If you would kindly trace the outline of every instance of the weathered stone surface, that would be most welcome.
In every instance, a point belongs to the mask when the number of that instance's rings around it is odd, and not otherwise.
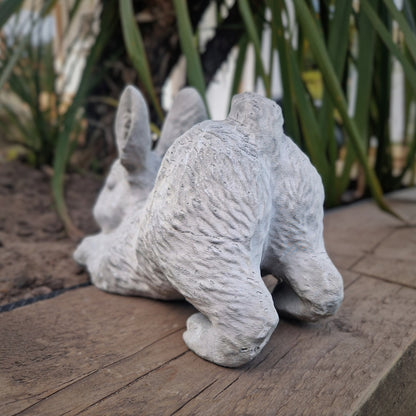
[[[120,193],[126,195],[119,207],[124,208],[117,225],[108,220],[110,226],[97,236],[87,238],[75,254],[76,261],[86,264],[96,287],[121,294],[132,294],[162,299],[178,299],[184,297],[200,311],[188,319],[184,339],[189,348],[204,358],[224,366],[239,366],[253,359],[268,341],[278,322],[277,312],[304,320],[313,320],[333,314],[343,299],[342,278],[326,253],[323,238],[323,188],[320,177],[307,158],[283,132],[283,119],[280,108],[272,101],[255,94],[245,93],[234,97],[229,117],[223,121],[206,121],[196,125],[181,136],[168,148],[153,186],[158,164],[152,160],[157,156],[150,152],[147,139],[139,144],[130,144],[131,137],[144,136],[144,128],[135,127],[134,113],[144,119],[143,106],[133,101],[134,94],[128,90],[117,114],[116,130],[120,157],[115,163],[121,171],[116,182],[125,186]],[[260,274],[271,274],[282,281],[272,296],[263,282]],[[122,176],[137,171],[134,183]],[[106,213],[104,200],[100,195],[97,205]],[[106,217],[94,209],[98,219]],[[140,134],[129,134],[136,128]]]
[[[178,93],[162,129],[161,137],[154,151],[151,151],[151,138],[147,106],[140,92],[132,86],[128,86],[123,92],[116,115],[115,130],[119,158],[114,162],[94,208],[94,217],[104,233],[114,230],[122,221],[126,217],[143,205],[152,188],[163,157],[166,151],[175,139],[195,124],[206,119],[207,117],[204,105],[198,93],[192,88],[185,88]]]

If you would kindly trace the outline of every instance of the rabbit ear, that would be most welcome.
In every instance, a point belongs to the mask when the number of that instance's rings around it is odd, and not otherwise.
[[[118,151],[121,164],[129,171],[136,170],[144,167],[146,160],[151,148],[151,138],[147,105],[142,95],[139,90],[132,86],[127,86],[122,93],[118,106],[115,123],[115,132]]]
[[[180,136],[196,124],[207,119],[207,115],[204,103],[200,95],[194,88],[189,87],[181,90],[176,96],[163,126],[160,138],[155,149],[156,153],[161,157],[163,157],[167,150],[176,138]]]

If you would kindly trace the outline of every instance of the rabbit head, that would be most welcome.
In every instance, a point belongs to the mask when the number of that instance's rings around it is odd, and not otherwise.
[[[115,120],[115,131],[118,157],[112,166],[94,208],[94,217],[104,234],[116,228],[128,212],[139,209],[143,206],[149,193],[153,187],[162,158],[174,140],[185,132],[195,124],[207,118],[204,104],[198,92],[192,88],[185,88],[177,94],[163,126],[161,136],[154,152],[150,150],[152,145],[147,105],[140,91],[132,86],[127,86],[121,96]]]
[[[134,239],[135,225],[141,215],[141,211],[153,187],[164,154],[176,138],[184,133],[196,123],[206,118],[206,114],[203,102],[197,91],[189,87],[178,93],[175,99],[162,130],[162,134],[155,151],[151,151],[151,139],[147,106],[140,92],[132,86],[128,86],[122,93],[117,111],[115,123],[115,131],[118,156],[112,166],[94,207],[93,213],[96,220],[101,229],[101,233],[84,239],[74,253],[74,259],[80,264],[86,265],[95,283],[99,281],[101,264],[105,264],[109,252],[127,252],[133,247],[130,240]],[[132,259],[135,255],[134,250],[126,256]]]
[[[112,166],[94,207],[94,217],[103,232],[109,232],[118,226],[125,215],[130,206],[141,200],[145,200],[152,187],[160,162],[151,151],[151,139],[147,106],[140,92],[132,86],[127,86],[123,92],[120,99],[115,121],[115,131],[118,156]]]

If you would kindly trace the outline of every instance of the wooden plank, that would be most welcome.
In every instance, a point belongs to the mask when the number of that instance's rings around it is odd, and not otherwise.
[[[382,257],[386,259],[396,259],[406,261],[416,260],[416,225],[412,227],[402,227],[397,229],[386,238],[375,248],[374,253],[377,257]]]
[[[347,208],[332,210],[326,213],[324,220],[324,234],[326,246],[329,252],[357,257],[375,248],[379,242],[389,235],[396,226],[400,225],[399,221],[391,216],[380,211],[370,202],[366,201]]]
[[[140,351],[109,365],[105,366],[45,398],[24,410],[18,415],[32,415],[53,416],[64,414],[69,416],[74,415],[111,395],[120,391],[130,384],[136,382],[141,378],[186,353],[188,350],[182,339],[183,328],[180,330],[147,346]]]
[[[371,272],[365,258],[385,259],[384,269],[393,264],[391,273],[406,275],[408,269],[397,269],[397,261],[413,268],[413,248],[402,250],[401,241],[411,240],[413,234],[401,228],[397,221],[377,210],[371,203],[366,202],[356,206],[334,211],[325,220],[328,252],[335,252],[335,262],[342,270],[346,288],[344,305],[335,317],[316,324],[301,324],[282,320],[270,342],[256,360],[240,369],[225,369],[204,361],[187,350],[181,338],[186,319],[194,309],[184,303],[168,303],[105,294],[93,288],[80,289],[55,298],[0,315],[0,414],[87,414],[266,414],[351,414],[361,408],[372,397],[377,397],[384,375],[392,373],[399,359],[416,341],[416,293],[414,289],[358,275]],[[402,193],[395,197],[393,203],[408,218],[416,218],[413,199]],[[386,398],[394,390],[387,383]],[[376,277],[385,279],[378,268]],[[403,278],[396,281],[409,286]]]
[[[395,259],[382,257],[374,255],[366,255],[359,263],[353,267],[353,271],[384,280],[392,282],[395,282],[404,286],[416,288],[416,257],[414,261],[410,260]]]
[[[187,349],[182,340],[183,327],[180,330],[146,347],[137,353],[105,366],[89,374],[77,381],[39,401],[21,412],[20,415],[40,414],[44,416],[60,414],[74,415],[120,390],[158,368],[163,366],[169,369],[165,364],[185,353]],[[206,376],[211,373],[217,378],[221,377],[223,388],[225,388],[224,384],[233,381],[234,376],[229,380],[228,374],[235,374],[236,370],[221,369],[197,358],[194,354],[189,352],[187,359],[191,364],[182,364],[189,368],[205,366],[203,372]],[[350,284],[359,277],[355,272],[343,271],[346,284]],[[162,405],[156,397],[154,403],[146,402],[146,406],[155,406],[155,415],[160,410],[158,406]],[[193,382],[193,387],[197,389],[206,387],[204,377],[199,384]],[[173,383],[179,388],[181,381],[177,380]],[[155,384],[147,380],[146,384],[153,385]],[[185,385],[188,381],[189,377],[185,377]],[[166,406],[166,396],[162,403]],[[216,383],[216,389],[221,385]],[[187,396],[181,394],[182,398]]]
[[[358,252],[352,253],[348,252],[338,252],[337,249],[342,250],[337,246],[327,248],[327,252],[332,261],[337,268],[347,270],[354,266],[363,256],[363,254]]]
[[[375,391],[367,398],[358,412],[355,416],[365,416],[384,415],[405,416],[414,415],[416,412],[416,370],[416,341],[406,351],[389,373],[385,377]]]
[[[327,249],[331,257],[338,266],[344,268],[349,268],[365,253],[372,252],[378,245],[382,241],[398,229],[403,227],[403,223],[389,215],[381,211],[370,201],[364,201],[351,206],[329,210],[325,213],[324,224],[324,234]],[[413,225],[416,220],[416,188],[412,188],[408,190],[395,192],[387,196],[390,205],[406,220]],[[410,230],[413,228],[406,228]]]
[[[386,195],[386,198],[391,205],[407,220],[412,224],[416,219],[416,186],[411,188],[407,188],[399,191],[396,191]]]
[[[113,363],[135,354],[163,338],[184,328],[186,319],[194,309],[185,303],[177,302],[156,302],[151,300],[110,295],[91,287],[77,290],[46,301],[40,302],[9,312],[0,314],[0,415],[14,414],[23,410],[69,385]],[[178,350],[173,350],[170,359],[174,357]]]
[[[388,371],[402,351],[410,344],[415,342],[416,332],[416,323],[415,292],[410,289],[403,289],[394,285],[378,282],[372,279],[361,278],[347,289],[345,304],[337,316],[323,323],[295,329],[298,335],[290,334],[290,324],[286,323],[275,334],[265,352],[267,358],[254,368],[241,374],[236,381],[221,393],[211,388],[204,391],[202,395],[184,407],[178,414],[231,414],[298,415],[351,414],[357,410],[361,397],[368,394],[367,389],[375,389],[380,378]],[[274,350],[284,342],[288,353],[276,357]],[[205,408],[206,403],[210,403],[210,409]],[[395,302],[405,302],[400,306]]]
[[[344,305],[335,317],[316,324],[301,324],[282,320],[263,353],[250,364],[240,369],[225,369],[203,361],[190,352],[180,356],[86,409],[80,415],[112,414],[134,415],[141,414],[215,415],[222,414],[284,415],[292,414],[352,414],[362,402],[362,397],[368,397],[376,389],[384,374],[389,372],[403,352],[416,340],[416,298],[414,290],[363,276],[347,287]]]
[[[381,241],[374,249],[372,253],[364,256],[352,267],[354,271],[385,280],[398,283],[406,286],[416,288],[416,227],[401,227],[396,229],[388,236]]]

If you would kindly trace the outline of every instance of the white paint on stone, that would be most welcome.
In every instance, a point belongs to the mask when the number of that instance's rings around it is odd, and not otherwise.
[[[251,92],[234,96],[229,117],[223,121],[203,121],[188,130],[190,120],[186,115],[192,106],[167,119],[166,126],[179,124],[173,118],[180,117],[189,123],[179,134],[171,146],[162,145],[164,156],[156,179],[158,151],[151,153],[148,144],[147,116],[143,101],[136,91],[128,89],[123,95],[117,115],[116,130],[120,157],[115,163],[116,186],[108,190],[108,179],[94,211],[103,232],[85,239],[75,253],[76,261],[87,266],[95,286],[114,293],[146,296],[158,299],[186,299],[200,311],[188,319],[184,340],[188,347],[202,357],[220,365],[233,367],[245,364],[256,356],[268,341],[278,322],[278,313],[304,320],[313,320],[333,314],[343,299],[343,280],[326,253],[323,238],[323,186],[319,175],[308,159],[283,131],[283,119],[280,108],[272,101]],[[272,296],[263,282],[261,275],[270,274],[283,280]],[[146,139],[130,145],[129,140],[135,128]],[[119,185],[121,198],[104,198],[103,194],[114,191]],[[176,134],[166,135],[170,144]]]

